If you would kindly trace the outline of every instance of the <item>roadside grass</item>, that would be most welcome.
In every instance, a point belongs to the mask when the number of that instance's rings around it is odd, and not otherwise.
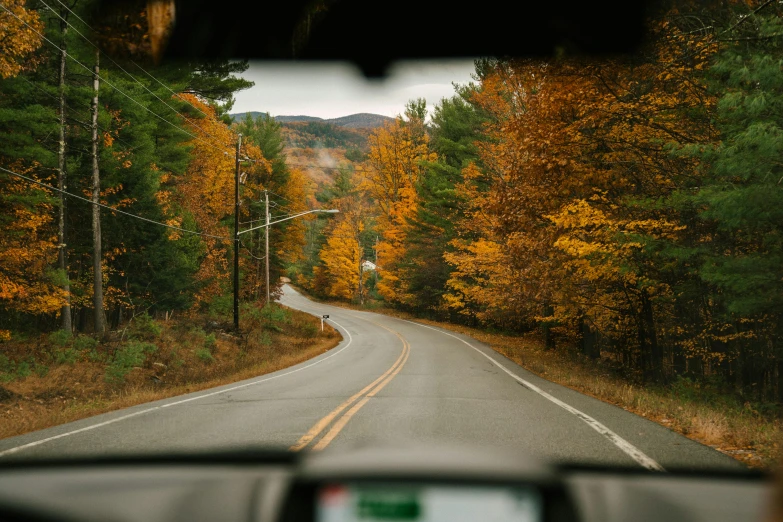
[[[668,385],[644,385],[625,375],[608,359],[592,360],[571,349],[545,350],[542,340],[537,334],[511,335],[476,328],[424,319],[375,303],[365,307],[343,302],[322,301],[332,305],[355,310],[371,311],[439,327],[469,336],[485,344],[538,376],[617,406],[662,425],[691,439],[712,447],[754,468],[771,470],[780,467],[780,443],[783,432],[783,423],[770,408],[741,401],[736,397],[720,390],[717,386],[681,379]]]
[[[165,322],[142,316],[126,328],[109,334],[100,342],[89,336],[72,337],[59,332],[34,339],[13,340],[0,344],[0,438],[18,435],[130,406],[222,385],[276,371],[310,359],[337,345],[342,337],[332,327],[320,332],[320,320],[308,314],[276,305],[266,307],[247,303],[243,308],[240,334],[232,333],[228,319],[213,313],[179,318]]]

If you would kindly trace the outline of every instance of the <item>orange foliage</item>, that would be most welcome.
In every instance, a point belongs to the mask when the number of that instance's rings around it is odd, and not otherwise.
[[[35,315],[56,313],[64,303],[65,292],[55,284],[55,278],[50,269],[57,259],[57,237],[52,225],[54,213],[49,191],[14,178],[5,178],[0,185],[0,214],[4,216],[2,229],[0,233],[0,308]],[[34,173],[20,164],[9,165],[12,170],[35,177]],[[24,204],[24,199],[34,200]]]
[[[563,324],[583,319],[603,330],[621,317],[641,314],[642,301],[670,291],[649,279],[650,268],[638,256],[640,234],[650,238],[672,238],[682,230],[672,208],[666,212],[628,203],[633,197],[661,198],[679,186],[681,175],[693,170],[693,165],[671,154],[668,147],[681,143],[704,143],[715,137],[708,114],[715,102],[696,78],[715,49],[706,38],[685,35],[664,23],[655,28],[662,35],[643,62],[629,63],[619,59],[594,62],[566,59],[547,63],[534,60],[501,61],[482,81],[472,102],[493,116],[481,148],[482,169],[472,164],[462,172],[466,181],[459,189],[468,206],[460,238],[453,242],[456,251],[445,256],[455,268],[446,299],[448,306],[483,320],[510,325],[555,319]]]
[[[26,0],[3,0],[3,6],[12,13],[0,9],[0,77],[7,78],[17,75],[25,69],[35,64],[35,60],[30,60],[31,55],[42,45],[44,39],[35,32],[43,33],[44,25],[36,11],[25,7]]]
[[[350,211],[342,214],[328,235],[326,243],[319,254],[324,265],[315,267],[316,274],[315,279],[321,286],[320,291],[330,296],[345,299],[352,299],[358,297],[359,287],[361,253],[359,241],[359,233],[364,229],[358,213]]]
[[[210,135],[210,141],[225,144],[222,148],[206,146],[202,140],[192,140],[191,161],[185,174],[173,181],[176,188],[178,202],[195,218],[199,231],[212,235],[230,238],[225,240],[208,237],[202,237],[208,250],[195,277],[206,285],[196,294],[196,302],[206,301],[222,293],[222,287],[228,283],[230,275],[230,262],[233,249],[233,225],[234,201],[235,155],[230,152],[235,147],[237,137],[231,129],[217,117],[214,109],[193,95],[181,96],[208,116],[201,118],[189,118],[186,123],[193,135]],[[243,145],[242,153],[253,161],[249,163],[243,163],[241,171],[247,173],[247,179],[241,190],[243,195],[248,192],[257,196],[270,169],[270,165],[255,145]]]
[[[365,164],[366,178],[362,186],[381,212],[379,222],[382,238],[377,247],[379,279],[377,286],[378,293],[389,302],[410,303],[414,298],[408,290],[405,270],[402,266],[406,260],[407,220],[415,215],[418,205],[416,187],[424,168],[423,162],[436,160],[436,155],[430,152],[428,146],[429,139],[424,130],[423,122],[413,117],[406,121],[400,117],[373,132],[369,138],[370,150],[368,159]]]

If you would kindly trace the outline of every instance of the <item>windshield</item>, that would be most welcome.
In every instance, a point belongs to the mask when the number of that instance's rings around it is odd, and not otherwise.
[[[728,2],[706,10],[690,4],[658,6],[648,16],[646,41],[630,54],[587,56],[564,44],[546,57],[469,56],[462,59],[397,61],[379,78],[368,78],[351,62],[283,62],[252,60],[165,60],[166,41],[176,21],[174,2],[141,2],[137,11],[93,1],[0,0],[0,459],[256,448],[327,452],[366,443],[438,444],[512,448],[548,462],[651,470],[768,468],[776,462],[783,388],[783,191],[783,24],[779,2]]]

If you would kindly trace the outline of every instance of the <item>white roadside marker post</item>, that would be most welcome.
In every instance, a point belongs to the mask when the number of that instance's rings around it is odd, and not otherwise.
[[[323,314],[321,320],[321,330],[323,333],[324,329],[324,320],[329,318],[329,315],[327,314]]]

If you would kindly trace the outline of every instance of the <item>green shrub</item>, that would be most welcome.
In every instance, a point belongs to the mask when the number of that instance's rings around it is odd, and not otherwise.
[[[273,303],[265,306],[261,309],[262,317],[267,321],[271,323],[290,323],[292,314],[289,310]]]
[[[152,340],[160,336],[162,332],[162,329],[159,323],[146,313],[145,313],[135,316],[129,329],[129,333],[132,338],[147,340]]]
[[[62,347],[67,346],[71,342],[73,338],[71,332],[64,330],[58,330],[51,333],[48,338],[50,344]]]
[[[115,384],[121,384],[127,375],[134,367],[138,367],[143,365],[146,359],[147,354],[153,353],[157,350],[157,346],[151,343],[133,341],[116,351],[111,362],[107,367],[105,377],[106,381]]]
[[[313,324],[309,323],[305,323],[301,325],[300,330],[302,334],[305,338],[313,338],[317,336],[320,330],[320,326]]]
[[[31,356],[27,361],[15,362],[3,354],[0,354],[0,382],[8,382],[31,375],[33,366],[35,365],[35,361]]]
[[[8,358],[5,354],[0,353],[0,373],[12,373],[15,369],[15,365],[13,361]]]
[[[194,327],[189,330],[189,333],[201,339],[205,337],[206,335],[205,331],[200,327]]]
[[[207,310],[209,316],[214,319],[224,319],[230,317],[233,313],[233,295],[222,295],[224,296],[219,296],[212,299],[209,304]]]
[[[210,333],[209,335],[204,335],[203,340],[203,345],[195,350],[195,354],[199,359],[205,362],[210,362],[214,361],[213,353],[216,346],[216,337],[214,333]]]
[[[15,378],[15,363],[11,360],[4,354],[0,353],[0,382],[9,382]]]
[[[264,331],[261,335],[259,340],[262,345],[267,346],[271,346],[272,344],[272,339],[269,333]]]
[[[44,377],[48,374],[49,370],[49,366],[42,364],[36,364],[35,369],[36,374],[40,377]]]
[[[24,378],[29,376],[32,372],[31,365],[29,361],[23,361],[16,364],[16,378]]]
[[[79,356],[79,352],[75,348],[71,347],[65,347],[57,349],[53,352],[54,362],[57,364],[68,364],[72,365],[78,360]]]
[[[195,354],[197,358],[204,362],[210,362],[215,361],[212,352],[208,348],[204,347],[200,347],[195,350]]]
[[[107,354],[101,350],[97,348],[88,351],[87,356],[88,360],[92,362],[107,362]]]
[[[85,335],[78,335],[74,341],[73,346],[76,350],[83,351],[94,350],[98,346],[99,342],[98,340],[92,337]]]
[[[279,332],[283,331],[282,325],[291,323],[292,315],[289,310],[276,304],[272,304],[261,307],[254,304],[244,304],[242,311],[242,315],[245,321],[249,322],[252,328],[259,328]]]

